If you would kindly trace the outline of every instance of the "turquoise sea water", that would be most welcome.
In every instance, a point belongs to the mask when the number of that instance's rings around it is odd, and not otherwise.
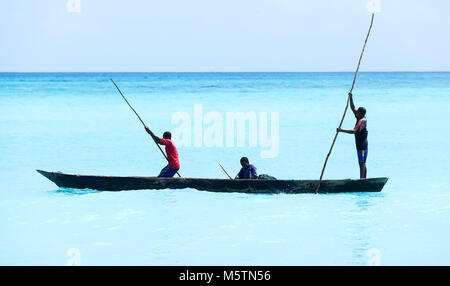
[[[450,73],[360,73],[354,92],[355,104],[367,107],[369,138],[368,177],[386,176],[390,178],[382,193],[273,195],[200,192],[192,189],[107,192],[59,189],[34,169],[84,174],[149,176],[157,174],[165,164],[163,157],[109,80],[113,78],[148,125],[158,134],[178,127],[171,120],[177,111],[194,115],[194,104],[201,104],[203,113],[212,112],[225,116],[226,112],[279,112],[279,152],[274,158],[260,158],[261,147],[217,147],[179,147],[182,176],[224,178],[219,162],[234,175],[239,171],[239,157],[246,155],[260,172],[280,178],[317,179],[344,109],[348,90],[353,79],[353,73],[156,73],[20,74],[2,73],[0,80],[0,265],[67,265],[73,258],[73,248],[81,265],[364,265],[372,263],[386,265],[450,265],[450,184],[447,148],[450,144],[448,111],[450,107]],[[357,178],[359,173],[353,135],[340,134],[328,163],[325,178]],[[350,130],[356,121],[350,111],[342,125]]]

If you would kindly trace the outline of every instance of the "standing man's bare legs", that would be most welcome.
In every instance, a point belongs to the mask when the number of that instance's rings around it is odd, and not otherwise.
[[[367,170],[366,163],[362,162],[359,162],[360,172],[360,178],[362,179],[367,177]]]

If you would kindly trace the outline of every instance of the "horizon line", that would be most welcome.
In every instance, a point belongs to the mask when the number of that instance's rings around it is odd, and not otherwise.
[[[355,73],[355,71],[0,71],[1,74],[14,73],[51,73],[107,73]],[[357,73],[446,73],[450,72],[450,70],[409,70],[401,71],[403,70],[385,71],[381,71],[377,70],[375,71],[360,71]]]

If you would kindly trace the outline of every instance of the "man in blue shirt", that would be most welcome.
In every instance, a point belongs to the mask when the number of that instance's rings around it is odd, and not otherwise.
[[[249,163],[249,161],[247,157],[242,157],[240,160],[241,165],[242,167],[235,179],[258,179],[257,170],[255,166]]]
[[[367,124],[367,120],[365,116],[367,110],[363,107],[359,107],[357,110],[355,107],[352,96],[352,93],[349,93],[350,101],[350,105],[351,109],[355,115],[356,119],[357,119],[356,124],[353,130],[345,130],[337,127],[337,131],[355,135],[355,139],[358,158],[360,169],[360,178],[362,179],[367,177],[367,170],[366,163],[368,152],[368,143],[367,136],[368,138]]]

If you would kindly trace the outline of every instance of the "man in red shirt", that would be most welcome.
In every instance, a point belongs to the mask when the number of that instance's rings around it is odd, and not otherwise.
[[[158,144],[165,145],[165,149],[168,161],[168,165],[162,169],[158,177],[173,177],[178,171],[180,167],[177,150],[174,144],[171,139],[171,133],[167,131],[163,133],[163,138],[158,137],[145,125],[145,129],[149,135],[151,135],[154,141]]]

